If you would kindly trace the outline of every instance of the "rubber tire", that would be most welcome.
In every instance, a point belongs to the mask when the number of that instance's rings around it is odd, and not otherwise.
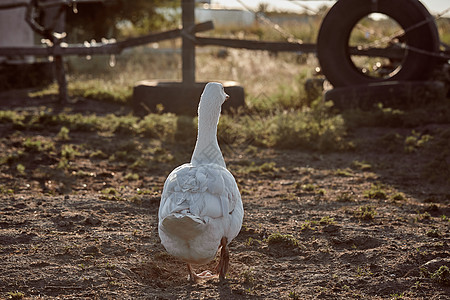
[[[418,80],[427,79],[436,62],[435,57],[411,51],[407,51],[400,70],[390,78],[382,79],[371,77],[363,74],[352,62],[348,50],[348,43],[353,27],[364,17],[375,12],[384,14],[393,18],[404,30],[428,18],[433,18],[424,6],[418,0],[376,0],[376,6],[372,0],[339,0],[330,10],[324,18],[319,31],[317,43],[317,54],[323,73],[334,87],[339,87],[387,81]],[[438,52],[440,43],[437,27],[433,20],[406,33],[405,38],[407,45],[431,52]]]

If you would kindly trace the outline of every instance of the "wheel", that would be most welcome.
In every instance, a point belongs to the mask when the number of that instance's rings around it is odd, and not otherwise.
[[[317,54],[322,71],[329,81],[336,87],[366,84],[370,83],[388,81],[419,80],[426,79],[433,68],[436,60],[433,56],[407,49],[399,62],[400,66],[388,76],[381,78],[372,77],[365,74],[353,63],[349,49],[349,43],[351,32],[361,19],[373,13],[381,13],[395,20],[406,33],[399,39],[408,46],[428,52],[438,52],[440,43],[437,28],[433,18],[424,6],[418,0],[339,0],[330,10],[322,22],[317,39]]]

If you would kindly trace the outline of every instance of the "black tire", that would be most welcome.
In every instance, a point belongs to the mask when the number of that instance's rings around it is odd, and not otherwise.
[[[337,87],[366,84],[370,83],[388,81],[417,80],[427,79],[434,66],[436,59],[432,56],[414,51],[407,51],[402,61],[400,70],[392,76],[387,78],[376,78],[365,75],[352,62],[348,49],[350,34],[357,23],[364,17],[372,13],[382,13],[395,20],[405,30],[427,19],[431,20],[405,33],[405,41],[408,46],[431,52],[438,52],[440,43],[437,28],[433,18],[424,6],[418,0],[339,0],[330,10],[323,20],[319,31],[317,43],[317,54],[323,73],[332,84]]]

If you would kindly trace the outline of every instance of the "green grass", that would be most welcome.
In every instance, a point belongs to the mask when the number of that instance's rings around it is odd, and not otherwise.
[[[373,199],[383,200],[387,199],[387,193],[384,186],[383,186],[379,184],[372,184],[371,188],[368,190],[364,191],[364,195],[366,198]]]
[[[346,127],[342,117],[331,112],[331,103],[323,103],[320,101],[315,101],[312,106],[297,110],[283,110],[279,107],[275,106],[272,114],[260,113],[251,110],[234,116],[228,115],[222,116],[218,129],[218,136],[225,136],[227,142],[234,141],[250,141],[253,145],[265,147],[270,147],[284,149],[303,149],[316,150],[324,152],[338,150],[343,150],[349,148],[345,138],[346,134]]]
[[[450,286],[450,270],[448,266],[442,265],[439,269],[434,272],[430,277],[437,282],[443,285]]]
[[[377,213],[375,210],[376,209],[372,206],[362,206],[355,210],[354,212],[354,216],[359,219],[362,220],[369,221],[374,219]]]
[[[124,103],[129,102],[132,96],[132,87],[130,86],[118,85],[113,82],[100,79],[83,79],[79,80],[71,80],[68,84],[68,95],[73,98],[80,97],[87,98],[116,103]],[[30,98],[36,98],[48,96],[55,96],[59,95],[58,86],[54,83],[38,91],[29,93]]]
[[[284,245],[282,246],[297,248],[301,246],[300,242],[295,238],[291,235],[288,234],[274,233],[270,235],[269,235],[265,241],[267,242],[269,246],[274,245]]]

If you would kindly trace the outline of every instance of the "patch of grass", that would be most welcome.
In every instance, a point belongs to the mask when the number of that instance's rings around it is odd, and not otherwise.
[[[12,124],[14,128],[15,127],[20,127],[24,126],[24,122],[25,116],[16,111],[6,110],[0,110],[0,123],[5,124]]]
[[[364,191],[364,196],[367,198],[374,199],[383,200],[387,199],[387,193],[382,185],[376,184],[372,184],[371,188],[368,190]]]
[[[25,171],[26,167],[22,164],[18,163],[20,164],[17,164],[16,169],[18,173],[22,175],[26,175]]]
[[[294,300],[298,300],[300,299],[300,295],[298,295],[295,291],[291,291],[288,296],[289,298]]]
[[[357,266],[356,273],[357,273],[357,277],[372,276],[373,274],[370,270],[369,266]]]
[[[404,299],[404,293],[402,292],[403,293],[398,293],[390,294],[391,299],[390,297],[390,299],[396,300],[397,299]]]
[[[443,265],[430,276],[430,278],[443,285],[450,286],[450,270],[447,266]]]
[[[77,146],[72,144],[63,144],[61,148],[61,157],[66,159],[69,160],[74,159],[75,157],[80,155],[80,152],[77,150]]]
[[[150,114],[146,116],[138,123],[137,128],[137,132],[142,135],[149,138],[154,138],[159,139],[165,141],[173,141],[175,137],[177,130],[177,116],[170,113],[164,114]]]
[[[441,236],[441,234],[439,230],[437,229],[431,229],[427,231],[426,235],[430,237],[434,237],[437,238]]]
[[[2,185],[0,185],[0,194],[7,195],[12,195],[14,194],[14,190],[10,188],[5,187]]]
[[[354,196],[351,192],[342,192],[337,195],[337,201],[340,202],[352,202],[356,201],[355,197]]]
[[[356,160],[352,162],[352,167],[353,167],[362,171],[367,171],[371,169],[372,169],[372,165],[370,163],[363,161],[361,162]]]
[[[432,136],[427,134],[422,135],[418,132],[414,130],[413,130],[411,134],[411,135],[406,137],[404,143],[405,144],[404,149],[406,153],[410,153],[417,152],[419,148],[421,148],[432,139]]]
[[[355,211],[354,212],[354,216],[359,219],[368,221],[369,220],[373,220],[377,214],[374,207],[372,206],[361,206]]]
[[[261,241],[257,239],[255,239],[251,237],[250,236],[246,242],[246,245],[250,247],[254,245],[257,245],[261,244]]]
[[[114,188],[106,188],[102,190],[101,189],[101,193],[105,195],[119,195],[120,193]]]
[[[62,141],[66,141],[70,140],[69,134],[70,130],[65,126],[62,126],[60,130],[56,136],[56,138]]]
[[[288,234],[274,233],[267,237],[265,241],[267,242],[269,246],[274,245],[282,245],[295,248],[300,247],[300,242],[295,238],[291,235]]]
[[[254,269],[253,268],[249,268],[241,273],[241,277],[243,278],[243,282],[246,284],[253,284],[255,281],[254,273]]]
[[[279,170],[276,166],[276,162],[266,162],[260,165],[256,165],[255,162],[251,161],[240,167],[236,172],[240,173],[244,175],[251,174],[272,174],[279,171]]]
[[[302,190],[304,191],[311,192],[315,191],[316,187],[316,185],[312,184],[305,184],[301,186]]]
[[[89,156],[91,158],[100,159],[104,159],[108,158],[108,155],[106,154],[101,150],[95,150],[97,151],[93,151]]]
[[[318,224],[318,222],[316,221],[312,221],[308,220],[306,221],[301,225],[300,230],[304,231],[307,230],[314,230],[318,229],[314,226]]]
[[[135,173],[127,173],[124,177],[124,179],[130,181],[134,181],[139,180],[139,175]]]
[[[31,138],[28,138],[23,141],[22,145],[25,149],[26,152],[36,152],[34,153],[41,152],[50,151],[55,149],[55,146],[53,142],[49,141],[36,140]]]
[[[426,211],[427,212],[419,213],[415,218],[416,223],[418,221],[422,221],[431,220],[432,217],[431,217],[430,213]]]
[[[331,112],[332,103],[323,103],[317,100],[310,108],[306,107],[299,109],[283,109],[270,104],[270,113],[261,112],[254,109],[248,109],[233,116],[222,115],[218,130],[219,137],[225,136],[227,141],[245,141],[256,146],[271,147],[285,149],[305,149],[316,150],[324,152],[329,151],[347,149],[347,143],[345,139],[346,133],[346,128],[342,117]]]
[[[350,177],[354,176],[354,175],[351,170],[347,168],[348,169],[338,169],[334,171],[334,175],[342,177]]]
[[[6,299],[15,300],[23,299],[25,296],[25,294],[21,292],[16,291],[14,292],[8,292],[7,295]]]
[[[5,156],[1,156],[0,159],[0,165],[5,164],[11,165],[24,159],[26,155],[25,154],[23,150],[18,150],[17,152],[9,154]]]
[[[69,81],[68,86],[68,93],[69,97],[81,97],[104,101],[120,103],[126,103],[132,98],[132,87],[125,85],[119,85],[109,81],[101,79],[79,79]],[[38,91],[29,93],[29,97],[36,98],[50,96],[56,96],[59,94],[57,85],[54,83]]]
[[[334,218],[328,216],[324,216],[326,217],[322,217],[319,221],[319,224],[322,225],[330,225],[335,223],[334,220]]]
[[[393,200],[401,201],[406,199],[405,195],[403,193],[399,192],[395,194],[392,197]]]

